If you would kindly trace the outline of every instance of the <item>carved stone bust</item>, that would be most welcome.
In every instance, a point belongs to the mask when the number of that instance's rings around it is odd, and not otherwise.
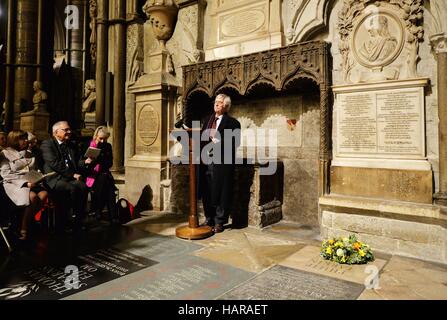
[[[84,88],[84,101],[82,107],[82,112],[83,114],[93,112],[95,111],[96,93],[96,85],[95,80],[91,79],[86,81]]]
[[[35,92],[33,99],[34,111],[44,111],[46,102],[48,99],[47,93],[46,92],[42,90],[43,86],[42,82],[38,81],[33,82],[33,88]]]
[[[90,79],[85,82],[84,91],[84,101],[82,107],[82,115],[85,127],[85,128],[94,129],[95,125],[96,97],[96,83],[94,79]]]

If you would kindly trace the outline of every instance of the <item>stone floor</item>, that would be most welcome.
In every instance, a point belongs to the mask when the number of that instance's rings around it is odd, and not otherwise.
[[[294,224],[283,222],[261,230],[253,228],[233,229],[229,226],[224,232],[203,240],[189,241],[175,238],[175,228],[185,224],[186,218],[178,215],[147,213],[143,218],[133,221],[126,226],[109,226],[107,222],[94,223],[88,232],[77,237],[69,236],[40,235],[34,242],[25,247],[19,247],[9,256],[2,246],[0,256],[0,299],[61,299],[78,300],[83,299],[156,300],[297,300],[303,299],[370,300],[447,299],[447,266],[376,252],[376,261],[367,265],[347,266],[325,261],[319,257],[319,231]],[[70,285],[71,273],[67,266],[77,268],[81,287]]]

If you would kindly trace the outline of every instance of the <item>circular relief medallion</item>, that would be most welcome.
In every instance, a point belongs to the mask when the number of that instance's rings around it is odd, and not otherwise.
[[[369,68],[374,68],[383,67],[390,64],[396,60],[402,50],[404,42],[404,30],[399,18],[390,12],[384,11],[378,11],[371,14],[367,15],[360,19],[358,23],[354,28],[352,43],[353,52],[356,59],[362,66]]]
[[[159,115],[155,109],[150,105],[145,105],[140,111],[137,119],[137,133],[142,143],[147,146],[150,146],[154,144],[158,136],[160,125]]]

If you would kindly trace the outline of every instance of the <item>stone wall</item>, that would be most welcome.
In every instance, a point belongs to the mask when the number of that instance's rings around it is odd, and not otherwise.
[[[360,241],[364,241],[372,247],[373,251],[378,251],[432,261],[444,263],[447,263],[447,231],[444,225],[429,224],[415,221],[405,221],[391,218],[372,216],[367,216],[358,214],[334,212],[324,210],[322,214],[322,221],[321,232],[324,239],[332,237],[346,236],[353,233],[357,234]]]
[[[277,154],[284,166],[284,180],[282,216],[284,220],[296,222],[306,225],[318,226],[318,166],[319,144],[319,97],[311,94],[306,96],[298,94],[291,94],[280,97],[270,98],[258,98],[254,97],[245,101],[234,101],[231,114],[240,120],[243,128],[248,118],[256,128],[268,128],[268,119],[273,116],[282,117],[296,121],[293,130],[301,130],[292,144],[286,137],[279,135]]]

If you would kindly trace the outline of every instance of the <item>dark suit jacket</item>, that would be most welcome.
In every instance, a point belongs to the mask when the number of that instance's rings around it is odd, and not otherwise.
[[[201,165],[199,180],[199,195],[202,196],[211,189],[212,206],[220,206],[225,209],[231,208],[232,202],[234,179],[234,174],[236,151],[239,146],[240,140],[240,135],[236,138],[232,137],[231,141],[226,141],[224,130],[227,129],[233,130],[242,128],[239,121],[226,114],[224,114],[217,130],[220,134],[220,142],[213,145],[215,149],[219,148],[221,151],[220,156],[221,154],[220,164],[213,165],[213,179],[211,187],[206,185],[204,175],[207,168],[205,165]],[[214,115],[213,114],[205,120],[202,131],[206,130],[209,122]],[[231,164],[225,164],[224,158],[231,159]],[[203,147],[209,143],[205,142],[202,146]],[[229,146],[227,150],[224,150],[225,146]],[[228,151],[232,152],[229,156]]]
[[[73,142],[67,142],[67,150],[70,155],[72,163],[72,167],[67,167],[59,144],[56,139],[52,138],[42,142],[41,149],[44,162],[43,169],[43,173],[56,172],[57,174],[50,176],[46,178],[47,183],[50,188],[54,188],[57,182],[62,179],[66,181],[74,180],[73,175],[77,173],[83,175],[87,168],[84,161],[79,159],[79,154],[78,149]]]

